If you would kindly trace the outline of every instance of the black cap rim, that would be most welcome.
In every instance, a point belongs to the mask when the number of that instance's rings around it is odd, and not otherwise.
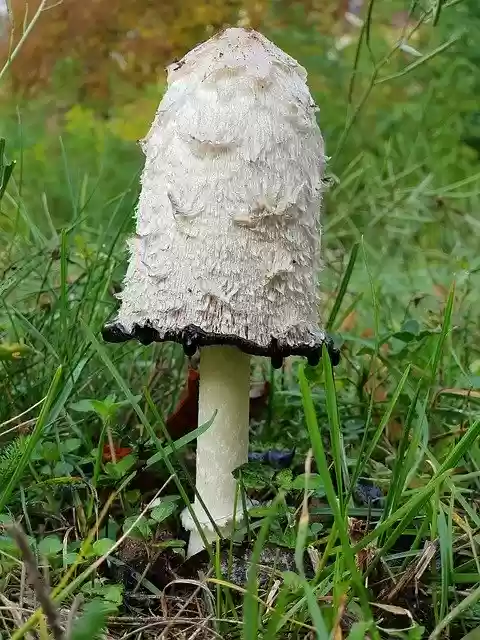
[[[340,351],[334,344],[332,338],[327,336],[324,340],[318,341],[314,344],[308,343],[292,345],[280,343],[276,338],[272,337],[268,345],[258,345],[257,343],[232,334],[228,335],[205,331],[199,327],[192,324],[180,329],[167,331],[162,334],[148,322],[143,325],[134,324],[132,330],[128,331],[118,322],[105,324],[102,333],[103,338],[106,342],[115,343],[121,343],[131,340],[136,340],[145,345],[157,342],[175,342],[181,344],[187,356],[192,357],[200,347],[218,345],[233,346],[250,355],[270,357],[274,368],[280,368],[283,363],[283,359],[293,355],[306,357],[310,366],[315,366],[320,362],[323,344],[327,349],[332,365],[336,366],[340,360]]]

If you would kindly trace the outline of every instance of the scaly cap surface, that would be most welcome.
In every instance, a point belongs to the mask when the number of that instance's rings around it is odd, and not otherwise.
[[[290,354],[306,355],[315,362],[327,337],[319,325],[318,279],[320,268],[320,211],[325,160],[324,145],[315,115],[317,109],[308,89],[305,69],[262,35],[252,30],[229,28],[193,49],[180,61],[168,67],[168,86],[147,136],[141,142],[146,158],[141,181],[142,187],[136,214],[136,234],[130,243],[130,260],[121,295],[121,306],[116,321],[104,329],[104,338],[114,342],[136,337],[143,342],[170,340],[182,342],[188,354],[205,344],[232,344],[251,354],[270,355],[275,362]]]

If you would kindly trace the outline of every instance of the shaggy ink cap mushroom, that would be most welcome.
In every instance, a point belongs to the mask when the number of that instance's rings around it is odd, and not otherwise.
[[[248,354],[271,357],[273,366],[280,367],[285,356],[305,356],[312,365],[318,364],[323,343],[328,347],[333,364],[337,363],[340,355],[318,323],[319,307],[318,277],[320,269],[320,211],[325,161],[323,140],[315,116],[317,110],[306,83],[306,72],[297,62],[256,31],[230,27],[192,50],[180,61],[168,67],[168,86],[147,136],[140,142],[146,157],[136,217],[136,233],[130,242],[130,260],[120,297],[121,305],[116,320],[104,327],[103,338],[110,342],[121,342],[134,338],[145,344],[158,341],[181,342],[187,355],[192,356],[200,346],[233,345]]]
[[[320,234],[319,219],[325,162],[323,139],[315,118],[316,108],[306,84],[306,72],[299,64],[256,31],[230,28],[200,45],[168,69],[168,87],[146,138],[141,142],[146,158],[137,213],[136,233],[130,243],[130,258],[117,319],[103,329],[106,341],[119,342],[135,338],[146,344],[156,341],[180,341],[189,357],[200,349],[200,364],[198,425],[214,419],[208,429],[197,438],[195,502],[182,513],[182,523],[190,533],[188,557],[198,552],[219,533],[227,537],[244,516],[232,471],[248,461],[250,355],[267,355],[278,368],[286,355],[305,355],[312,365],[318,362],[323,344],[328,345],[334,365],[340,356],[318,323],[319,308]],[[201,526],[198,531],[192,512]]]

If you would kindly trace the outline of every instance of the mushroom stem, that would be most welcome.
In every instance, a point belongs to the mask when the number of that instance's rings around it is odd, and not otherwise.
[[[225,346],[210,346],[202,348],[200,355],[199,426],[212,418],[213,414],[217,411],[214,421],[205,433],[199,436],[197,440],[196,471],[196,488],[203,500],[206,508],[222,533],[228,535],[231,531],[233,521],[237,483],[232,474],[233,470],[248,461],[249,427],[249,399],[250,357],[235,347]],[[205,548],[202,539],[187,509],[182,513],[182,521],[186,529],[191,532],[187,555],[192,556]],[[193,507],[208,541],[215,540],[216,534],[210,520],[196,497]],[[242,521],[242,502],[237,498],[237,511],[235,522]]]

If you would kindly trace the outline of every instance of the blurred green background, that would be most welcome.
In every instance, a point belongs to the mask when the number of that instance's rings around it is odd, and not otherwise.
[[[143,161],[135,141],[146,133],[165,86],[164,66],[226,24],[242,24],[257,27],[308,68],[310,86],[320,109],[320,122],[332,160],[329,168],[335,180],[324,214],[328,246],[342,246],[364,233],[375,254],[404,252],[413,241],[425,250],[461,256],[462,248],[444,223],[446,216],[464,230],[462,246],[474,228],[466,216],[455,217],[450,202],[472,214],[470,197],[476,197],[480,127],[475,113],[478,107],[478,47],[470,46],[480,35],[480,10],[473,0],[444,4],[438,24],[417,24],[423,14],[419,4],[398,0],[374,3],[367,34],[359,22],[366,18],[367,4],[324,0],[286,1],[174,2],[163,8],[148,1],[91,2],[87,6],[67,0],[43,12],[2,84],[0,134],[8,139],[8,155],[22,162],[15,176],[21,192],[22,206],[39,229],[73,223],[85,217],[95,229],[109,220],[113,200],[133,183]],[[14,42],[21,36],[22,24],[34,15],[35,5],[13,0]],[[9,231],[17,202],[5,202],[0,228]],[[447,205],[441,208],[436,197],[446,197]],[[11,42],[4,36],[5,54]],[[444,49],[425,62],[439,47]]]

